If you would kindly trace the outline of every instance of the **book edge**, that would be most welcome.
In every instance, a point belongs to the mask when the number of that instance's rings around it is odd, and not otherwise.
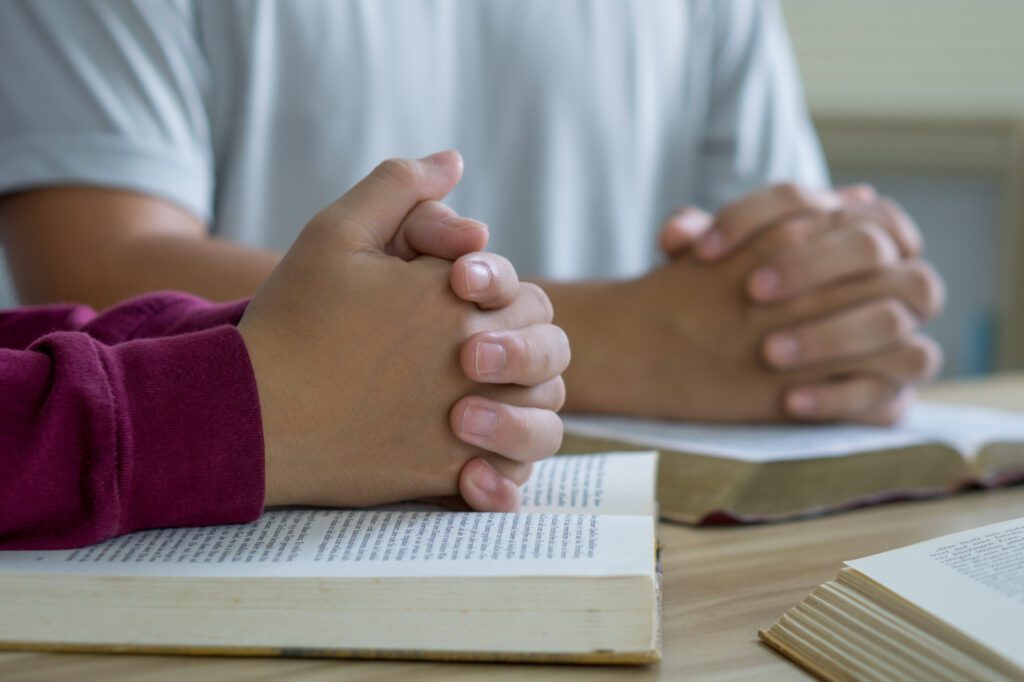
[[[374,649],[224,646],[122,645],[74,643],[21,642],[0,641],[0,651],[15,651],[45,653],[83,653],[241,657],[267,657],[382,660],[406,661],[417,660],[444,662],[476,662],[554,664],[610,665],[636,666],[654,664],[662,659],[660,642],[655,649],[635,651],[598,651],[582,653],[553,653],[413,650],[397,649]]]
[[[820,680],[842,679],[831,676],[822,668],[774,635],[770,629],[759,629],[757,633],[760,641],[783,657],[796,664]]]

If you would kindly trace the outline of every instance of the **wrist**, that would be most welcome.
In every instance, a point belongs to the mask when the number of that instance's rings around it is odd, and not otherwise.
[[[543,283],[555,310],[555,323],[568,334],[572,355],[571,364],[563,375],[566,386],[565,411],[598,412],[621,411],[621,392],[624,388],[619,377],[629,372],[631,342],[628,338],[632,327],[629,298],[629,282],[612,281],[570,283]]]
[[[299,503],[297,496],[292,493],[288,484],[294,477],[289,469],[289,463],[286,453],[288,449],[285,443],[287,431],[285,427],[288,421],[287,415],[282,415],[282,407],[289,403],[282,395],[285,384],[279,378],[280,368],[274,360],[275,354],[267,348],[267,340],[258,323],[253,323],[244,316],[237,327],[247,351],[252,366],[259,406],[264,448],[264,507],[282,506]]]

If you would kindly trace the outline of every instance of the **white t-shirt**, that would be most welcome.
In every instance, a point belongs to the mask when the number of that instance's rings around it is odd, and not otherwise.
[[[146,191],[180,204],[207,222],[214,233],[248,244],[286,249],[308,219],[387,156],[415,157],[454,146],[466,157],[466,176],[449,201],[457,211],[491,225],[491,248],[510,257],[522,273],[559,278],[631,276],[648,269],[657,259],[655,238],[660,220],[675,206],[692,201],[712,209],[763,184],[787,179],[820,186],[828,177],[805,108],[778,5],[771,0],[350,0],[245,0],[109,2],[6,0],[0,4],[0,193],[69,182]]]

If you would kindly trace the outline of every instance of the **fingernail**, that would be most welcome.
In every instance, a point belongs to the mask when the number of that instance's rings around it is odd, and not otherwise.
[[[500,372],[505,368],[506,362],[506,352],[504,346],[500,344],[491,342],[482,342],[477,344],[475,359],[476,371],[478,376],[484,376],[496,374]]]
[[[780,275],[776,269],[771,267],[764,267],[759,269],[751,276],[750,283],[750,290],[754,297],[758,299],[767,299],[773,296],[778,292],[781,281]]]
[[[496,493],[500,485],[500,480],[496,471],[487,463],[483,461],[483,465],[477,468],[471,480],[478,489],[487,494],[491,494]]]
[[[454,150],[449,149],[432,154],[421,158],[420,161],[426,162],[434,164],[442,164],[444,158],[453,152]]]
[[[697,245],[697,251],[702,257],[709,258],[713,258],[719,255],[724,251],[725,243],[723,237],[719,232],[713,230],[700,239]]]
[[[460,216],[450,216],[443,219],[442,223],[457,230],[478,229],[487,229],[487,225],[485,223],[473,219]]]
[[[461,433],[474,436],[492,436],[496,430],[498,421],[497,413],[492,410],[482,407],[473,406],[466,409],[464,413],[460,429]]]
[[[490,286],[492,278],[490,268],[484,263],[480,261],[472,261],[467,263],[466,272],[466,282],[468,291],[471,296],[478,295],[485,293]]]
[[[866,200],[871,200],[877,198],[877,190],[872,185],[865,183],[860,183],[853,186],[853,190],[862,198]]]
[[[677,216],[675,220],[678,225],[686,232],[694,235],[700,233],[706,226],[706,222],[702,217],[691,212],[683,212]]]
[[[795,335],[788,333],[778,333],[770,336],[766,343],[766,354],[771,362],[776,365],[783,366],[790,366],[796,364],[799,359],[800,349],[800,344]]]
[[[817,412],[819,408],[819,402],[816,396],[810,391],[796,391],[789,395],[788,403],[790,410],[797,415],[806,416],[814,416]]]

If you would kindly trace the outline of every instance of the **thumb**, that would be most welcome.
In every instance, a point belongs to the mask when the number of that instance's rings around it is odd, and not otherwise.
[[[443,199],[457,184],[463,172],[463,159],[456,150],[448,150],[419,159],[389,159],[377,166],[370,174],[323,211],[320,216],[335,230],[345,246],[353,250],[383,251],[395,236],[403,221],[416,205],[423,201]]]
[[[692,247],[711,227],[713,220],[713,216],[699,207],[688,205],[674,212],[663,222],[659,236],[659,245],[665,256],[674,257],[682,255]]]

